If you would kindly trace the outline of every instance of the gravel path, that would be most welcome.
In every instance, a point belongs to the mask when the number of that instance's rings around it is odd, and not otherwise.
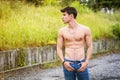
[[[120,53],[116,53],[118,54],[109,54],[111,55],[101,57],[94,59],[91,60],[88,66],[89,71],[91,79],[92,80],[120,80]],[[15,77],[10,77],[6,79],[9,80],[64,80],[63,72],[62,67],[62,66],[59,67],[50,69],[35,71],[34,73],[28,74],[27,73],[21,74],[20,75]]]

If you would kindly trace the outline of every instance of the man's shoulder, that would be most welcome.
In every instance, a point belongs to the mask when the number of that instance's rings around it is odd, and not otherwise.
[[[59,29],[59,32],[64,32],[67,28],[68,27],[63,27]]]
[[[90,28],[89,27],[82,24],[79,24],[79,25],[82,29],[86,31],[90,30]]]

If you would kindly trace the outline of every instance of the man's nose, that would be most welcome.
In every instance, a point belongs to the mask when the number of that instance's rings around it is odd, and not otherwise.
[[[64,19],[63,15],[62,18],[63,19]]]

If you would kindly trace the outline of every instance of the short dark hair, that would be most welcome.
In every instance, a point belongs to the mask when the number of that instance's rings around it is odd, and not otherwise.
[[[76,20],[77,14],[77,10],[73,7],[68,7],[70,6],[66,7],[60,10],[62,12],[67,12],[70,16],[70,14],[74,14],[73,15]]]

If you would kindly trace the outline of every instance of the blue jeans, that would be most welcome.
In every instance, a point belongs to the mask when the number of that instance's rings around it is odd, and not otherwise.
[[[65,58],[64,60],[69,62],[73,62],[70,64],[75,70],[73,71],[69,71],[66,69],[65,68],[63,65],[63,69],[65,80],[76,80],[77,77],[77,80],[91,80],[89,78],[88,69],[86,68],[84,72],[80,72],[76,71],[81,67],[81,62],[85,62],[85,59],[84,59],[80,61],[72,61]]]

